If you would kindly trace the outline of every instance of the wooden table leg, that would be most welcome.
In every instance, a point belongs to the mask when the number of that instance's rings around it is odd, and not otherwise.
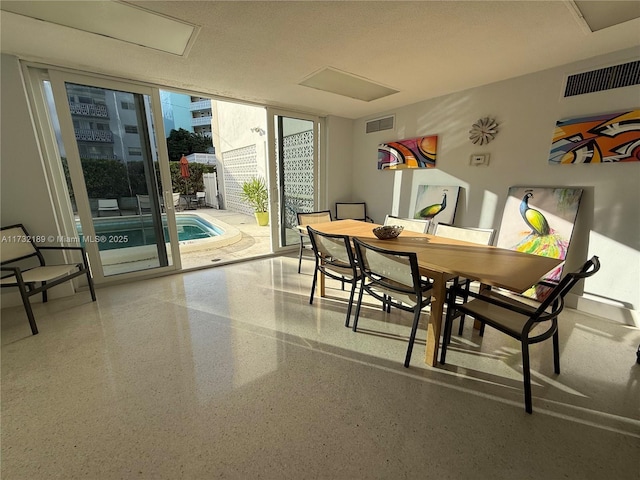
[[[433,297],[431,307],[430,317],[427,330],[425,364],[436,367],[439,345],[444,305],[446,300],[446,281],[443,276],[436,276],[433,280]]]

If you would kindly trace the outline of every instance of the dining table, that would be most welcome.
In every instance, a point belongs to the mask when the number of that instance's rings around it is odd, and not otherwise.
[[[446,301],[446,286],[448,281],[460,276],[481,283],[481,290],[497,287],[521,294],[537,283],[549,272],[564,262],[560,259],[524,253],[519,251],[456,240],[424,233],[403,230],[397,238],[382,240],[377,238],[372,230],[380,225],[356,220],[340,220],[313,224],[314,229],[324,233],[346,235],[352,238],[357,238],[371,245],[393,251],[416,253],[420,274],[433,280],[432,298],[426,340],[425,363],[431,366],[436,366],[444,308]],[[324,278],[321,274],[318,285],[320,296],[325,296]]]

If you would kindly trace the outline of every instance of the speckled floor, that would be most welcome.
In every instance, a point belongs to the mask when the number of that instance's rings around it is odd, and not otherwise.
[[[41,334],[32,337],[22,308],[2,309],[2,462],[2,479],[260,479],[605,479],[637,479],[640,475],[640,366],[634,362],[640,330],[569,310],[561,317],[561,375],[554,376],[550,343],[533,347],[533,416],[523,411],[519,345],[489,329],[481,340],[468,324],[462,338],[455,337],[445,367],[430,368],[424,364],[424,321],[409,370],[402,367],[411,316],[397,310],[385,315],[373,302],[363,313],[358,334],[344,328],[345,294],[331,282],[328,297],[308,304],[312,262],[304,261],[302,274],[298,275],[295,255],[260,260],[99,289],[94,304],[86,292],[34,306]]]

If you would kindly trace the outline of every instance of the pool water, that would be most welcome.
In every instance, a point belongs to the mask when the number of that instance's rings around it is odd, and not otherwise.
[[[148,245],[153,245],[157,243],[151,217],[147,215],[131,217],[110,217],[93,219],[97,242],[100,250],[109,250]],[[222,235],[224,231],[201,217],[193,214],[181,214],[176,216],[176,224],[178,232],[178,238],[180,242],[208,238]],[[163,243],[168,243],[169,237],[166,216],[163,215]],[[76,223],[82,246],[86,245],[80,224]]]

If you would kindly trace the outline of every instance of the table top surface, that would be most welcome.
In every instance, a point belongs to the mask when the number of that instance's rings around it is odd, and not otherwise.
[[[310,225],[315,229],[324,233],[340,234],[358,238],[371,245],[398,252],[415,252],[422,273],[429,276],[444,274],[449,277],[462,276],[485,284],[510,290],[521,294],[540,280],[549,272],[561,264],[563,260],[524,253],[518,251],[483,245],[405,230],[396,239],[380,240],[373,234],[373,229],[380,225],[354,220],[340,220]]]

